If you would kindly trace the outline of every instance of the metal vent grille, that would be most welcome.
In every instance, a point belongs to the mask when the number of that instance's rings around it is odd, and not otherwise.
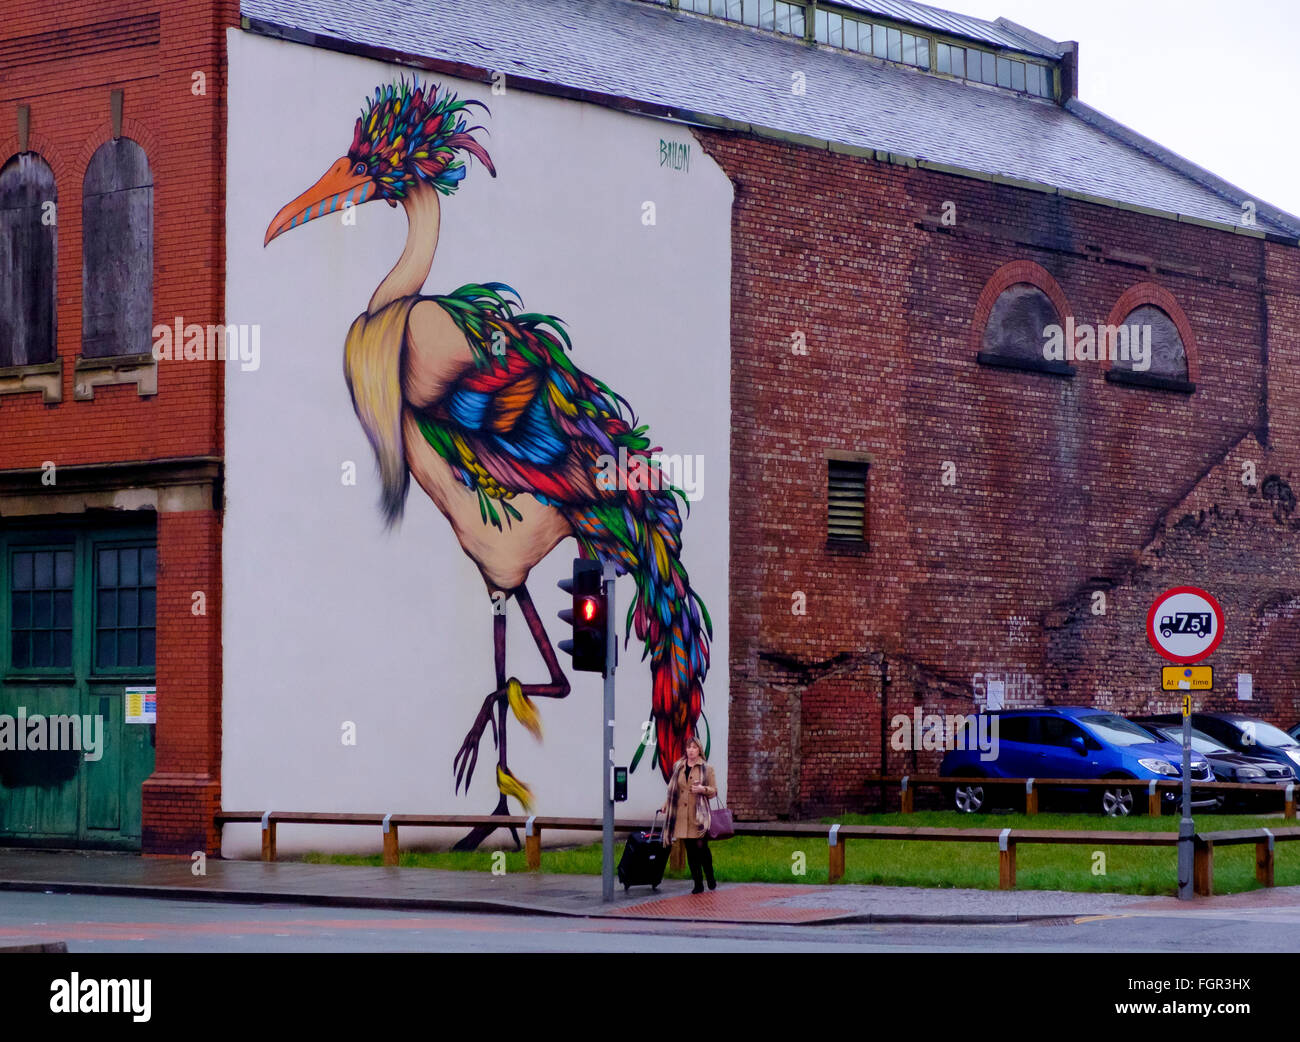
[[[864,542],[868,539],[866,520],[868,463],[828,460],[828,538],[833,541]]]

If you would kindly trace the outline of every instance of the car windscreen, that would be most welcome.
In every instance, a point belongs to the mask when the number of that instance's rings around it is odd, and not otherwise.
[[[1217,740],[1206,734],[1193,728],[1190,732],[1190,743],[1193,750],[1204,755],[1231,752],[1229,748]],[[1181,729],[1171,726],[1158,728],[1159,732],[1164,739],[1181,746],[1182,742]]]
[[[1077,718],[1079,722],[1089,728],[1099,740],[1113,746],[1128,746],[1159,741],[1152,734],[1135,723],[1114,714],[1096,714]]]
[[[1261,720],[1233,720],[1230,725],[1242,732],[1247,744],[1251,744],[1250,737],[1253,730],[1253,743],[1270,748],[1289,749],[1300,745],[1295,739],[1278,728]]]

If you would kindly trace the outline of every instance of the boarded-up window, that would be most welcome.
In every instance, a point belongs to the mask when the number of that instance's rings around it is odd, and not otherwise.
[[[828,539],[832,541],[865,543],[867,539],[867,494],[868,464],[864,462],[855,462],[831,459],[828,463]]]
[[[1004,290],[996,300],[983,334],[982,354],[1040,365],[1045,361],[1046,326],[1061,324],[1056,309],[1046,294],[1036,286],[1026,283],[1017,283]]]
[[[1116,370],[1125,370],[1174,381],[1188,381],[1189,373],[1186,349],[1175,323],[1165,311],[1153,305],[1144,305],[1132,310],[1115,333],[1117,342],[1111,367]]]
[[[151,349],[153,262],[153,185],[147,157],[138,143],[120,137],[101,146],[92,157],[85,176],[83,202],[83,356],[92,357],[148,353]]]
[[[38,154],[27,152],[11,157],[0,169],[0,366],[26,365],[53,361],[55,354],[56,216],[56,189],[52,170]]]

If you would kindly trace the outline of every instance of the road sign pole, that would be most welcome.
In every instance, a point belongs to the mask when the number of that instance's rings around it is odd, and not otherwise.
[[[1190,742],[1191,720],[1191,696],[1184,696],[1184,708],[1182,738],[1182,794],[1178,844],[1178,875],[1179,879],[1178,896],[1179,900],[1192,900],[1194,895],[1193,878],[1194,863],[1193,840],[1194,831],[1191,802],[1191,749]]]
[[[603,812],[602,845],[602,901],[611,903],[614,898],[614,784],[615,671],[617,660],[617,647],[615,617],[615,571],[612,563],[606,561],[603,574],[606,602],[606,665],[604,673],[603,716],[603,740],[604,754],[602,758]]]
[[[1225,628],[1225,614],[1218,601],[1205,590],[1190,586],[1177,586],[1166,590],[1155,599],[1147,614],[1147,634],[1150,644],[1160,655],[1183,668],[1174,670],[1164,669],[1162,689],[1209,690],[1213,682],[1213,671],[1208,667],[1194,665],[1211,655],[1223,639]],[[1178,896],[1180,900],[1191,900],[1194,895],[1194,825],[1192,816],[1191,753],[1191,727],[1192,695],[1184,694],[1183,704],[1181,813],[1178,834]]]

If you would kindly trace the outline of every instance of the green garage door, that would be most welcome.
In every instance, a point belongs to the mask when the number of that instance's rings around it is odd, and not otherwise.
[[[152,687],[155,678],[156,548],[153,528],[116,525],[93,528],[56,523],[38,528],[0,530],[0,843],[139,849],[142,840],[141,786],[154,767],[154,726],[128,720],[127,689]]]

